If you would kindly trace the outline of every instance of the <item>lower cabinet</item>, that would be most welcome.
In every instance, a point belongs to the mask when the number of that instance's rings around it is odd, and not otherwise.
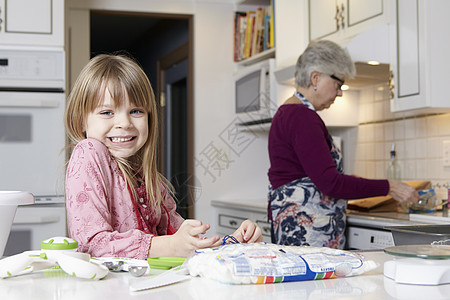
[[[212,205],[214,213],[214,220],[213,229],[222,237],[231,234],[238,229],[240,225],[244,220],[249,219],[255,222],[261,228],[264,241],[267,242],[271,242],[270,231],[271,231],[270,224],[267,218],[266,205],[259,207],[245,207],[245,208],[238,206],[232,202],[227,203],[212,200]]]

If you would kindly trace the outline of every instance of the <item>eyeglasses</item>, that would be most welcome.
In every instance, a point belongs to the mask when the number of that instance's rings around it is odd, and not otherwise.
[[[341,79],[332,74],[329,74],[329,77],[337,81],[338,82],[337,86],[337,90],[341,90],[341,89],[344,84],[344,80]]]

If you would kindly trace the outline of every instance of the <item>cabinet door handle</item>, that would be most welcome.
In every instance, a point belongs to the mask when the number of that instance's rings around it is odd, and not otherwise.
[[[230,220],[229,222],[230,226],[237,226],[237,222],[234,220]]]
[[[335,17],[336,23],[336,29],[337,31],[340,30],[340,21],[339,23],[340,17],[340,10],[338,5],[336,5],[336,13]]]
[[[390,96],[391,99],[394,99],[395,93],[394,75],[394,74],[392,70],[390,70],[389,79],[387,84],[389,88]]]
[[[341,29],[344,29],[345,27],[345,20],[344,9],[344,5],[342,2],[340,15],[341,25]]]

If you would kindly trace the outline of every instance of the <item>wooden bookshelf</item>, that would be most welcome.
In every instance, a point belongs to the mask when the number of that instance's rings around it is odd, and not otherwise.
[[[274,26],[274,17],[272,1],[269,1],[270,5],[258,6],[253,9],[245,11],[238,11],[235,13],[234,32],[234,62],[240,62],[255,57],[272,49],[275,47]],[[273,51],[269,53],[274,53]]]

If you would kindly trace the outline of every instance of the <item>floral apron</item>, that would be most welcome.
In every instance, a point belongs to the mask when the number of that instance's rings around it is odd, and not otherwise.
[[[269,188],[268,201],[269,199],[268,215],[271,225],[271,233],[272,243],[283,245],[305,245],[319,247],[325,246],[326,247],[343,249],[345,244],[346,212],[347,201],[340,199],[332,198],[322,194],[308,176],[293,181],[275,189]],[[342,156],[339,149],[334,144],[331,136],[329,135],[329,142],[332,146],[330,151],[339,173],[343,172]],[[314,110],[312,106],[298,91],[296,95],[307,107]]]

